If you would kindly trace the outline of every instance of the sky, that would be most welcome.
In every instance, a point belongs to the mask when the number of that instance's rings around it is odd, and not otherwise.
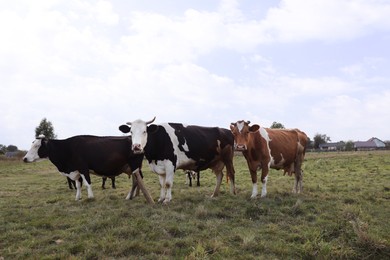
[[[87,134],[106,136],[123,135],[117,128],[121,124],[138,119],[149,120],[156,116],[156,123],[170,122],[229,128],[230,123],[243,119],[267,128],[274,122],[282,123],[286,128],[299,128],[312,139],[317,134],[325,134],[333,141],[365,141],[374,136],[384,141],[390,139],[390,2],[386,0],[264,0],[260,1],[250,0],[199,0],[187,1],[175,0],[113,1],[66,0],[12,1],[0,0],[0,145],[15,145],[20,149],[28,150],[35,136],[35,129],[44,117],[52,123],[58,138],[63,139],[76,135]]]

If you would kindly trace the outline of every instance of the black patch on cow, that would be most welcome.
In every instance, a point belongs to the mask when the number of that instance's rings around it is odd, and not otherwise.
[[[176,168],[177,157],[174,152],[173,144],[169,136],[164,127],[160,125],[149,125],[148,130],[147,142],[145,146],[144,151],[145,156],[149,163],[166,160],[170,160]]]

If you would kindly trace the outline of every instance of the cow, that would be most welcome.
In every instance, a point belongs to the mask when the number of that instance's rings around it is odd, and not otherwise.
[[[303,172],[301,168],[304,159],[306,148],[306,144],[308,139],[305,133],[297,129],[285,130],[287,129],[274,129],[264,128],[256,124],[249,126],[250,122],[242,120],[235,123],[231,123],[230,128],[234,136],[235,142],[234,146],[236,151],[241,151],[245,157],[251,175],[253,186],[251,198],[255,198],[258,194],[257,185],[257,168],[261,169],[261,176],[262,188],[261,197],[265,197],[267,193],[266,187],[269,169],[271,168],[284,170],[284,174],[288,173],[290,175],[295,174],[295,182],[293,192],[298,193],[302,192],[302,184]]]
[[[234,152],[233,148],[234,142],[233,136],[229,130],[217,127],[206,127],[191,125],[184,125],[180,123],[165,123],[158,125],[152,124],[155,118],[149,121],[144,121],[139,119],[120,126],[119,130],[124,133],[130,133],[132,141],[132,149],[135,154],[139,154],[144,153],[150,167],[153,172],[158,174],[161,188],[160,197],[158,201],[165,204],[170,202],[172,198],[171,192],[174,178],[174,174],[177,169],[200,171],[210,168],[216,174],[216,185],[212,197],[218,196],[220,186],[223,176],[223,169],[226,165],[227,174],[230,181],[230,189],[231,193],[235,194],[233,156]]]
[[[33,162],[48,158],[57,168],[62,175],[68,177],[76,182],[76,200],[81,199],[81,189],[80,176],[87,189],[89,199],[94,197],[91,185],[90,172],[100,176],[113,177],[125,172],[130,176],[141,169],[143,158],[143,154],[136,154],[131,151],[131,139],[127,137],[102,137],[86,135],[81,136],[76,136],[61,140],[52,139],[48,139],[43,136],[38,137],[32,144],[31,148],[23,158],[24,163]],[[133,178],[133,186],[126,198],[131,199],[137,185]]]
[[[185,170],[186,178],[189,182],[189,186],[192,187],[192,179],[197,179],[197,185],[199,188],[200,184],[200,172],[189,170]]]

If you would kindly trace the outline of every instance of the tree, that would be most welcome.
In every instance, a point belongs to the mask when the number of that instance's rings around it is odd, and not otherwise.
[[[4,145],[0,144],[0,154],[5,154],[7,151],[7,147]]]
[[[10,152],[14,152],[18,151],[18,147],[14,145],[11,145],[7,146],[7,151]]]
[[[346,142],[345,145],[345,151],[353,151],[354,149],[354,142],[351,140],[350,140]]]
[[[284,125],[282,123],[276,122],[274,121],[271,126],[270,128],[273,129],[285,129]]]
[[[317,133],[314,137],[314,148],[317,149],[318,149],[320,144],[326,143],[332,141],[329,139],[331,138],[325,135],[326,134],[321,134]]]
[[[43,134],[46,138],[53,139],[54,139],[58,136],[54,133],[54,128],[51,122],[49,121],[45,118],[43,118],[40,123],[38,127],[36,127],[35,132],[35,136],[36,138],[40,136],[39,135]]]

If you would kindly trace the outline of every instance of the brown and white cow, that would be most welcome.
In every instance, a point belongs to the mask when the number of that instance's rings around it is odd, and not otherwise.
[[[268,176],[269,168],[282,169],[290,175],[295,174],[295,184],[293,190],[294,193],[300,193],[302,190],[302,178],[303,173],[301,167],[303,162],[306,149],[307,137],[305,133],[297,129],[285,130],[287,129],[274,129],[264,128],[256,124],[249,126],[250,122],[242,120],[235,123],[231,123],[230,128],[234,136],[235,142],[235,151],[241,151],[246,158],[252,180],[253,188],[251,198],[255,198],[258,194],[257,185],[257,169],[260,168],[262,173],[261,177],[262,187],[261,197],[265,197],[267,192],[266,187]]]

